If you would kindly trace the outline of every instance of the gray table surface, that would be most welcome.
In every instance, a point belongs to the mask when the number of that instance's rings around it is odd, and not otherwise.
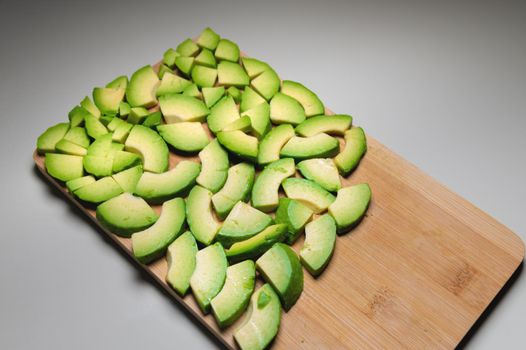
[[[120,3],[96,0],[76,3],[69,1],[0,2],[0,225],[0,349],[166,349],[170,348],[207,349],[217,346],[203,330],[140,273],[79,214],[71,209],[33,170],[31,155],[37,136],[50,124],[64,121],[70,108],[93,88],[120,74],[129,74],[139,66],[158,61],[164,50],[209,25],[224,36],[236,40],[244,51],[271,63],[282,77],[301,81],[314,90],[335,112],[348,113],[373,136],[526,238],[525,200],[526,157],[526,1],[356,1],[322,2],[244,1],[134,2]],[[526,281],[521,274],[465,346],[474,349],[517,348],[525,347]]]

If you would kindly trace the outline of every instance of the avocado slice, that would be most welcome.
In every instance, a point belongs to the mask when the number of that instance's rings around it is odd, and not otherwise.
[[[167,253],[167,263],[168,267],[166,279],[167,282],[179,295],[184,296],[190,286],[190,279],[195,269],[196,261],[196,255],[198,250],[196,240],[190,231],[187,231],[179,236],[174,242],[169,245]]]
[[[128,84],[129,83],[128,78],[126,75],[122,75],[120,76],[119,76],[107,84],[106,85],[105,87],[107,88],[120,89],[126,89],[126,88]]]
[[[130,111],[127,121],[128,123],[133,124],[142,124],[147,117],[148,117],[149,113],[147,109],[142,107],[132,107]]]
[[[79,156],[63,154],[46,153],[44,163],[47,173],[56,179],[66,182],[74,179],[82,177],[84,175],[83,162],[83,157]]]
[[[165,200],[178,196],[186,194],[195,183],[200,172],[201,166],[199,163],[186,160],[182,160],[175,167],[166,172],[158,174],[146,172],[142,175],[135,189],[135,194],[143,198],[151,203],[159,203]]]
[[[125,147],[126,151],[134,152],[142,156],[144,170],[149,172],[160,173],[165,172],[168,168],[169,150],[164,140],[159,134],[147,127],[140,125],[135,125],[130,132],[126,140]]]
[[[306,224],[312,219],[313,211],[308,207],[296,200],[288,198],[280,198],[278,207],[276,213],[275,222],[281,224],[286,224],[287,228],[286,243],[291,244],[295,241],[302,232]]]
[[[253,79],[250,83],[251,87],[258,93],[268,101],[279,91],[280,87],[280,78],[274,70],[270,68],[259,75]]]
[[[119,110],[120,103],[123,99],[125,94],[125,87],[120,88],[109,88],[107,87],[103,88],[97,87],[93,89],[93,100],[98,109],[104,114],[117,114]]]
[[[270,118],[274,124],[282,124],[286,123],[294,125],[297,125],[305,121],[305,113],[302,106],[293,98],[287,95],[277,92],[272,98],[270,102]]]
[[[280,156],[285,157],[291,157],[298,160],[314,158],[334,157],[339,151],[339,141],[335,138],[323,133],[308,137],[292,137],[283,147],[280,152]]]
[[[148,115],[142,124],[143,126],[148,127],[153,129],[162,123],[162,114],[159,110],[154,112],[148,114]]]
[[[297,178],[290,178],[283,181],[282,185],[287,197],[297,200],[309,207],[316,214],[320,213],[327,209],[331,203],[335,202],[335,197],[329,192],[315,182],[309,180]]]
[[[84,108],[86,110],[92,115],[96,118],[98,119],[101,117],[101,113],[99,109],[97,107],[91,100],[90,98],[86,96],[80,103],[80,106]]]
[[[262,139],[264,135],[268,133],[271,129],[270,116],[270,107],[268,103],[265,102],[245,111],[241,115],[241,117],[249,116],[251,123],[252,132],[258,139]]]
[[[254,208],[242,201],[238,201],[232,209],[224,221],[222,226],[217,235],[216,240],[221,243],[225,247],[230,247],[233,243],[247,239],[255,235],[260,232],[272,223],[272,218],[268,215]]]
[[[108,133],[107,129],[101,121],[92,115],[91,114],[87,114],[84,118],[85,126],[87,133],[91,138],[96,139]]]
[[[90,144],[90,141],[85,129],[81,127],[71,127],[66,133],[62,139],[70,141],[84,148],[88,148]]]
[[[202,89],[203,101],[204,99],[205,104],[208,108],[212,108],[222,97],[225,93],[225,88],[221,86],[219,87],[206,87]]]
[[[188,38],[182,42],[177,46],[176,51],[177,52],[182,56],[184,56],[188,57],[198,55],[196,54],[200,51],[199,46],[195,43],[194,43],[192,39]]]
[[[220,40],[220,36],[214,31],[211,28],[207,27],[200,34],[196,42],[199,47],[205,48],[212,51],[216,49]]]
[[[212,197],[212,203],[217,214],[220,219],[224,220],[236,203],[240,201],[248,201],[252,187],[254,182],[255,172],[254,166],[252,164],[241,162],[229,168],[226,182],[219,192],[215,193]]]
[[[247,313],[246,320],[240,328],[235,331],[234,337],[241,350],[263,350],[270,344],[277,334],[280,326],[281,311],[281,307],[278,295],[269,284],[265,284],[252,295],[249,307]]]
[[[260,149],[258,156],[258,163],[264,165],[276,161],[280,159],[280,151],[285,144],[295,135],[294,130],[292,126],[287,124],[283,124],[276,127],[269,131],[263,138],[261,142]]]
[[[241,95],[240,108],[240,112],[244,112],[263,103],[267,103],[265,102],[267,101],[251,88],[248,85],[244,90]]]
[[[320,275],[328,264],[332,256],[336,240],[336,225],[333,218],[329,215],[325,214],[306,225],[305,230],[305,241],[303,246],[300,251],[300,260],[304,267],[308,270],[310,274],[316,277]]]
[[[215,51],[215,57],[219,60],[223,60],[235,62],[239,61],[240,52],[239,48],[237,44],[227,39],[220,39],[218,43],[217,47]]]
[[[161,80],[160,84],[156,91],[157,97],[168,94],[181,93],[186,88],[192,84],[190,81],[179,76],[174,73],[166,72],[163,76]]]
[[[66,182],[66,186],[71,193],[82,187],[90,184],[95,182],[96,180],[93,176],[89,175],[85,176],[71,180],[70,180]]]
[[[90,114],[86,109],[80,106],[75,106],[68,114],[68,118],[70,122],[70,127],[74,127],[82,125],[84,122],[85,116]]]
[[[215,84],[218,75],[218,71],[214,68],[212,68],[200,65],[195,65],[191,72],[192,79],[198,87],[213,87]]]
[[[303,106],[306,116],[310,117],[323,114],[324,112],[324,108],[323,104],[316,94],[310,90],[300,83],[288,80],[284,80],[282,83],[281,92],[295,99]]]
[[[337,194],[336,200],[328,207],[329,213],[335,220],[339,234],[346,232],[358,224],[366,213],[371,199],[371,190],[368,184],[364,183],[340,189]]]
[[[358,165],[360,161],[367,151],[367,145],[365,133],[361,127],[354,127],[345,133],[345,148],[333,159],[339,171],[342,176],[348,176]]]
[[[175,62],[175,58],[179,56],[180,56],[180,54],[172,48],[170,48],[166,50],[163,55],[163,64],[170,68],[174,68]]]
[[[104,156],[86,155],[83,159],[83,166],[86,172],[93,175],[97,177],[102,177],[111,175],[112,173],[113,157],[109,156]]]
[[[266,166],[256,179],[254,185],[252,192],[252,205],[256,208],[265,212],[269,212],[275,210],[278,206],[279,197],[278,192],[282,182],[287,178],[295,174],[295,164],[293,159],[289,158],[285,158],[276,161]]]
[[[220,190],[223,186],[227,178],[229,163],[228,154],[220,145],[216,138],[214,139],[198,154],[201,161],[202,167],[201,171],[197,179],[198,184],[214,193]]]
[[[345,131],[351,128],[352,122],[352,117],[348,115],[339,114],[341,115],[321,115],[309,118],[296,127],[295,131],[298,135],[306,137],[313,136],[320,133],[324,133],[334,135],[344,135]]]
[[[224,131],[228,131],[239,130],[244,132],[248,132],[252,131],[251,120],[249,116],[243,116],[227,125],[221,130]]]
[[[55,146],[55,148],[58,153],[60,153],[72,155],[83,156],[87,154],[87,152],[86,148],[80,146],[68,140],[64,139],[61,139]]]
[[[112,145],[112,134],[105,134],[97,139],[89,146],[87,150],[87,154],[93,156],[111,156],[113,152]]]
[[[109,131],[114,132],[118,127],[127,123],[127,122],[122,119],[115,117],[106,125],[106,126]],[[131,112],[131,109],[130,110]]]
[[[103,125],[107,127],[111,121],[115,119],[115,114],[110,114],[112,115],[103,115],[98,119]]]
[[[119,113],[120,117],[125,117],[128,115],[131,110],[131,106],[126,102],[121,102],[119,105]]]
[[[137,165],[137,166],[121,171],[111,176],[120,187],[121,187],[124,192],[134,193],[137,185],[143,173],[142,165]]]
[[[204,122],[207,116],[210,112],[202,101],[194,97],[177,94],[167,94],[159,97],[159,103],[161,111],[167,124],[187,121],[188,122]]]
[[[259,75],[265,71],[271,69],[271,67],[266,63],[257,59],[253,58],[243,57],[242,59],[241,57],[242,64],[250,78],[252,79]]]
[[[187,199],[187,205],[186,210],[187,220],[190,230],[196,239],[196,240],[205,245],[209,245],[214,239],[221,226],[219,222],[217,222],[212,212],[211,204],[212,192],[200,186],[193,186],[195,187],[191,190]]]
[[[158,220],[151,226],[147,229],[143,231],[133,233],[131,237],[133,255],[142,263],[147,264],[159,258],[165,254],[167,248],[183,231],[185,220],[185,204],[183,198],[175,198],[163,203],[161,213]]]
[[[195,58],[193,57],[185,57],[181,56],[175,58],[175,65],[179,71],[185,75],[185,76],[189,76],[195,62]]]
[[[126,99],[131,107],[141,107],[150,108],[157,104],[156,91],[160,81],[156,73],[150,65],[146,65],[133,73],[126,89]]]
[[[212,312],[220,328],[226,328],[237,320],[243,313],[246,309],[248,305],[255,286],[255,266],[254,261],[247,260],[228,267],[226,271],[226,277],[224,285],[220,292],[211,301]]]
[[[163,80],[162,79],[166,73],[174,73],[174,72],[171,68],[164,64],[161,64],[158,70],[158,72],[157,74],[159,78],[159,79]],[[157,96],[159,96],[158,94]],[[157,92],[156,93],[157,95]]]
[[[84,186],[74,191],[74,195],[81,200],[85,202],[94,203],[99,203],[104,202],[121,194],[123,190],[117,182],[113,178],[108,176],[100,179],[90,184]]]
[[[257,162],[258,152],[258,139],[243,132],[239,130],[233,130],[231,131],[220,131],[217,135],[217,139],[227,150],[235,155],[240,158],[253,162]]]
[[[237,63],[226,61],[220,61],[217,68],[218,84],[222,86],[230,86],[243,87],[249,85],[250,81],[248,76],[244,69]]]
[[[196,266],[191,278],[190,283],[191,288],[197,302],[203,313],[209,313],[211,300],[220,292],[224,284],[226,278],[227,262],[224,250],[220,243],[216,243],[197,252],[196,257]]]
[[[163,139],[177,150],[185,152],[196,152],[202,150],[210,142],[208,136],[201,123],[197,122],[179,122],[181,123],[158,125],[157,130]]]
[[[129,134],[133,127],[133,125],[126,122],[126,123],[119,125],[113,133],[112,136],[112,140],[119,143],[123,143],[124,144]]]
[[[296,166],[304,177],[317,183],[328,191],[333,192],[338,191],[341,187],[340,177],[337,169],[332,159],[328,158],[315,158],[302,161]]]
[[[201,94],[199,90],[199,89],[195,83],[192,83],[192,84],[185,88],[182,94],[183,96],[187,96],[196,98],[197,99],[201,99]]]
[[[266,282],[270,283],[279,296],[283,307],[287,312],[294,305],[299,298],[303,290],[303,273],[299,258],[291,247],[282,243],[276,243],[256,261],[256,267],[263,277]]]
[[[202,50],[199,54],[195,59],[195,64],[205,66],[211,68],[215,68],[217,65],[213,52],[207,49],[202,49]]]
[[[218,133],[220,131],[226,126],[239,118],[239,113],[237,108],[235,102],[231,96],[225,96],[218,102],[213,106],[207,118],[208,126],[210,130],[214,133]]]
[[[287,232],[287,226],[284,224],[278,224],[269,226],[255,235],[245,240],[234,243],[226,251],[227,258],[231,261],[235,262],[247,259],[256,259],[268,250],[273,244],[284,240]]]

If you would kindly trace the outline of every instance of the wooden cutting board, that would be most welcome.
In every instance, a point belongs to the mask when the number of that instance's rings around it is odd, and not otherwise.
[[[452,348],[457,345],[518,267],[524,256],[524,245],[520,238],[504,226],[440,184],[372,138],[368,136],[368,151],[357,170],[342,182],[344,186],[364,182],[370,183],[373,198],[367,215],[359,226],[350,233],[338,237],[334,255],[325,272],[315,281],[305,270],[304,292],[295,306],[287,313],[283,313],[281,329],[273,345],[273,349],[341,349]],[[211,315],[203,315],[191,295],[181,298],[164,282],[167,266],[164,258],[148,266],[137,263],[162,287],[228,348],[236,349],[232,334],[243,318],[225,331],[220,331]],[[66,188],[47,174],[42,159],[35,151],[34,160],[37,167],[47,179],[99,226],[100,230],[132,257],[131,240],[114,235],[100,225],[95,218],[94,210],[86,207],[67,192]],[[171,167],[181,158],[172,153],[170,160]],[[293,247],[298,251],[303,243],[302,237]]]

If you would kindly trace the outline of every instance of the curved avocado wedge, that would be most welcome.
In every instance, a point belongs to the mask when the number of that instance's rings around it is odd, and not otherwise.
[[[278,193],[281,183],[287,178],[294,175],[296,170],[295,167],[294,160],[290,158],[286,158],[275,161],[266,166],[256,179],[252,192],[252,205],[256,208],[265,212],[269,212],[272,211],[278,207],[279,196]]]
[[[205,314],[209,312],[211,300],[220,292],[224,284],[226,277],[227,265],[227,261],[224,250],[220,243],[216,243],[197,252],[196,257],[196,266],[194,271],[190,280],[190,285],[195,298],[200,308]]]
[[[265,71],[270,69],[271,67],[266,63],[257,59],[253,58],[243,57],[241,60],[244,68],[251,79],[255,78],[257,76]]]
[[[283,241],[287,232],[287,226],[283,224],[270,225],[262,231],[246,240],[234,243],[230,248],[226,250],[226,255],[229,260],[235,262],[247,259],[256,259],[268,250],[275,243]]]
[[[283,147],[280,152],[280,156],[285,157],[290,157],[299,160],[314,158],[334,157],[339,152],[339,141],[335,138],[323,133],[312,136],[304,138],[302,137],[292,137]]]
[[[249,308],[247,312],[246,320],[240,328],[235,331],[234,337],[241,350],[262,350],[267,348],[267,347],[277,335],[279,329],[281,316],[281,307],[279,297],[269,284],[265,284],[252,295]]]
[[[296,200],[288,198],[280,198],[278,207],[276,213],[275,222],[278,223],[287,225],[287,233],[285,241],[289,244],[292,244],[298,237],[302,233],[305,226],[311,219],[313,214],[312,210],[303,204]]]
[[[134,233],[145,229],[151,226],[157,221],[158,217],[151,207],[141,198],[128,193],[123,193],[118,196],[111,199],[101,204],[97,207],[96,214],[97,218],[101,224],[117,235],[124,237],[129,237]]]
[[[190,286],[190,279],[195,269],[196,261],[196,255],[198,250],[196,240],[190,231],[186,231],[173,242],[169,246],[167,250],[167,263],[168,267],[166,279],[167,283],[181,296],[185,295]]]
[[[297,200],[309,207],[316,214],[320,213],[327,209],[331,203],[335,202],[335,197],[329,192],[315,182],[309,180],[298,178],[290,178],[283,181],[282,185],[287,197]]]
[[[339,234],[344,233],[358,224],[365,214],[368,208],[371,198],[371,190],[368,184],[360,184],[343,188],[338,191],[336,199],[328,208],[330,214],[336,222]]]
[[[256,261],[256,265],[257,269],[261,274],[266,282],[270,283],[280,298],[283,307],[287,312],[294,305],[299,298],[303,290],[303,272],[300,261],[297,255],[291,247],[282,243],[275,243],[271,248]]]
[[[120,103],[123,99],[125,94],[125,87],[121,88],[109,88],[107,87],[103,88],[97,87],[93,89],[93,100],[95,104],[101,112],[103,114],[117,114],[119,110]]]
[[[198,184],[214,193],[220,190],[227,179],[229,164],[228,154],[220,145],[216,138],[214,139],[198,154],[201,161],[202,167],[201,171],[196,180]]]
[[[66,140],[70,141],[84,148],[88,148],[90,144],[90,141],[85,129],[81,127],[71,127],[64,136],[63,139]]]
[[[257,160],[258,154],[258,145],[259,143],[257,138],[253,136],[248,135],[240,130],[235,130],[231,131],[220,131],[217,135],[217,139],[228,151],[232,153],[239,158],[254,162]]]
[[[324,108],[323,104],[317,95],[300,83],[288,80],[284,80],[282,83],[281,92],[295,99],[303,106],[306,116],[309,117],[320,115],[324,113]]]
[[[215,57],[219,60],[225,60],[233,62],[237,62],[239,60],[240,52],[238,45],[230,40],[224,38],[219,40],[215,52]]]
[[[184,90],[192,84],[190,81],[175,74],[171,72],[164,73],[159,86],[156,91],[156,95],[159,97],[163,95],[171,94],[175,94],[183,92]]]
[[[212,202],[215,210],[219,218],[224,220],[237,202],[242,201],[246,202],[249,198],[250,193],[254,182],[255,172],[254,165],[247,163],[239,163],[229,168],[226,182],[219,192],[215,193],[212,197]]]
[[[169,152],[168,147],[163,139],[159,134],[147,127],[140,125],[135,125],[130,132],[125,143],[125,150],[136,153],[142,156],[144,170],[155,173],[160,173],[165,172],[168,168],[168,164]]]
[[[242,93],[241,96],[240,108],[240,112],[244,112],[257,106],[263,103],[266,103],[266,100],[262,97],[250,87],[246,87]]]
[[[305,227],[305,241],[303,246],[300,251],[300,260],[304,267],[308,270],[310,274],[316,277],[320,275],[328,264],[332,256],[336,240],[336,225],[333,218],[329,215],[325,214],[311,222]]]
[[[243,87],[249,85],[250,81],[248,76],[240,64],[232,62],[224,61],[220,61],[217,66],[217,75],[218,85],[223,86],[230,86]]]
[[[46,153],[44,163],[47,173],[56,179],[66,182],[74,179],[82,177],[84,174],[83,157],[79,156],[63,154],[50,153]]]
[[[208,88],[206,87],[202,89],[203,101],[204,99],[205,104],[208,108],[212,108],[222,97],[225,93],[225,88],[221,86],[222,87],[210,87]]]
[[[258,163],[264,165],[276,161],[280,159],[280,151],[285,144],[293,137],[295,136],[294,130],[292,126],[288,124],[284,124],[276,127],[269,131],[263,138],[260,144],[258,158]]]
[[[252,260],[247,260],[228,267],[226,273],[226,279],[223,287],[218,295],[211,300],[211,304],[212,312],[220,328],[226,328],[237,320],[243,313],[246,309],[248,305],[255,286],[255,264]]]
[[[208,136],[201,123],[197,122],[179,122],[181,123],[167,124],[157,126],[157,130],[163,139],[169,144],[177,150],[185,152],[196,152],[202,150],[209,142]]]
[[[74,195],[81,200],[85,202],[93,203],[97,204],[98,203],[104,202],[117,196],[124,192],[118,183],[111,177],[104,177],[94,182],[84,186],[74,191]]]
[[[106,85],[105,87],[107,88],[122,89],[126,89],[127,86],[129,82],[128,77],[124,75],[120,75],[122,76],[119,76],[107,84]]]
[[[160,82],[159,78],[151,66],[147,65],[139,69],[133,73],[126,89],[126,99],[131,107],[143,107],[147,108],[152,107],[157,103],[156,90]]]
[[[158,203],[171,198],[181,195],[186,194],[195,183],[200,172],[201,166],[199,163],[186,160],[182,160],[175,167],[168,171],[160,174],[145,172],[139,180],[135,189],[135,194],[152,203]]]
[[[249,116],[243,116],[238,119],[225,126],[222,130],[223,131],[228,131],[239,130],[243,132],[248,132],[252,131],[252,129],[251,120]]]
[[[275,71],[271,68],[269,68],[260,74],[250,81],[250,85],[254,90],[268,101],[279,91],[281,82],[279,77]]]
[[[233,100],[232,96],[225,96],[218,101],[211,109],[210,113],[207,118],[208,127],[213,133],[217,133],[223,129],[227,125],[239,119],[239,113],[234,100]]]
[[[367,151],[367,145],[365,133],[361,127],[355,127],[346,132],[344,137],[345,139],[345,148],[333,159],[341,175],[346,176],[350,174],[358,165],[360,161]]]
[[[159,105],[162,113],[167,124],[170,124],[180,122],[204,122],[207,116],[210,112],[204,103],[204,102],[194,97],[181,94],[175,94],[166,94],[160,97],[159,98]]]
[[[206,189],[200,186],[194,186],[188,195],[186,210],[187,220],[190,230],[196,239],[196,240],[205,245],[209,245],[214,239],[221,226],[220,222],[217,222],[212,212],[211,203],[212,193]]]
[[[133,255],[142,263],[147,264],[159,258],[165,254],[167,248],[182,232],[185,221],[185,204],[183,198],[174,198],[174,199],[164,202],[162,206],[162,210],[158,220],[151,226],[147,229],[143,231],[133,233],[131,237]]]
[[[191,72],[191,78],[199,88],[206,87],[213,87],[215,84],[218,72],[215,68],[207,67],[203,65],[195,65]]]
[[[200,34],[196,42],[198,46],[211,50],[215,50],[219,42],[220,38],[220,36],[214,31],[211,28],[207,27]]]
[[[293,125],[297,125],[305,121],[305,113],[303,107],[293,98],[289,96],[282,93],[276,93],[270,102],[270,118],[274,124],[281,124],[288,123]]]
[[[245,117],[249,117],[251,125],[252,132],[258,139],[262,139],[264,135],[268,133],[272,126],[270,120],[270,105],[263,100],[263,102],[241,113],[241,118]]]
[[[142,165],[139,165],[134,167],[127,169],[112,175],[112,177],[122,189],[125,192],[134,193],[138,182],[143,174],[143,170]]]
[[[47,152],[55,152],[55,145],[61,140],[62,140],[68,131],[70,126],[69,123],[59,123],[49,128],[37,138],[37,150],[39,154],[44,154]]]
[[[66,182],[66,186],[71,193],[72,193],[80,188],[95,182],[96,180],[93,176],[87,175],[89,176],[85,176],[71,180]]]
[[[351,128],[352,122],[352,117],[348,115],[339,114],[341,115],[323,115],[312,117],[306,120],[297,126],[295,130],[298,135],[306,137],[313,136],[320,133],[324,133],[334,135],[344,135],[345,131]]]
[[[117,151],[113,154],[112,171],[113,173],[117,173],[135,166],[140,165],[142,161],[139,155],[135,153],[123,151]]]
[[[335,192],[341,188],[341,183],[338,171],[332,159],[328,158],[314,158],[299,162],[297,166],[298,169],[304,177],[315,182],[330,192]]]

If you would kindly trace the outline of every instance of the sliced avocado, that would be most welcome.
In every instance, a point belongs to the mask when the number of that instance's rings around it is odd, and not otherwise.
[[[90,114],[89,114],[84,117],[85,127],[88,135],[94,139],[96,139],[108,133],[107,129],[101,121],[92,115]]]
[[[167,258],[168,269],[166,279],[167,283],[181,296],[185,295],[190,285],[190,279],[195,269],[196,261],[196,255],[198,250],[196,240],[189,230],[181,235],[168,247]]]
[[[239,48],[237,44],[227,39],[220,39],[218,43],[217,47],[215,51],[215,57],[219,60],[225,60],[235,62],[239,61],[240,52]]]
[[[120,126],[125,124],[127,122],[122,119],[118,118],[113,118],[106,126],[109,131],[113,132]]]
[[[250,195],[254,180],[255,172],[254,166],[250,164],[241,162],[229,168],[226,182],[219,192],[215,193],[212,197],[213,205],[217,214],[220,219],[225,219],[234,206],[239,201],[247,201]]]
[[[214,139],[198,154],[201,161],[202,167],[201,171],[197,179],[198,184],[214,193],[220,190],[226,181],[229,164],[228,154],[220,145],[216,139]]]
[[[162,114],[160,111],[156,111],[148,114],[148,115],[142,124],[142,125],[153,129],[162,123]]]
[[[278,333],[281,315],[281,307],[278,295],[277,295],[269,284],[265,284],[252,295],[246,318],[242,326],[235,331],[234,337],[241,350],[261,350],[266,349]]]
[[[215,68],[217,65],[216,60],[213,53],[209,50],[207,49],[203,49],[196,58],[195,60],[195,64],[205,66],[211,68]]]
[[[285,239],[288,244],[292,244],[298,237],[302,233],[305,226],[312,218],[313,212],[311,209],[298,201],[288,198],[280,198],[278,207],[276,211],[276,215],[275,219],[276,223],[285,224],[287,225],[287,234]]]
[[[106,201],[119,195],[123,193],[123,189],[119,185],[112,177],[105,177],[100,179],[95,182],[82,187],[74,191],[74,195],[83,201],[93,203],[100,203]]]
[[[194,65],[195,59],[194,57],[176,57],[175,60],[175,64],[179,71],[185,75],[185,76],[189,76],[192,69]]]
[[[268,133],[271,129],[270,116],[270,107],[268,103],[264,102],[252,108],[247,110],[241,114],[241,118],[247,116],[250,118],[252,131],[255,136],[259,139],[262,139],[264,135]]]
[[[159,203],[165,200],[178,196],[186,194],[190,188],[194,185],[201,168],[200,164],[196,162],[185,160],[178,163],[175,167],[164,173],[157,174],[146,172],[142,175],[135,189],[134,193],[152,203]]]
[[[93,176],[87,175],[89,176],[85,176],[71,180],[66,182],[66,185],[69,191],[72,193],[77,190],[84,186],[88,185],[95,182],[96,180]]]
[[[113,154],[112,173],[116,173],[127,169],[141,164],[142,162],[140,156],[134,153],[125,151],[117,151]]]
[[[79,156],[63,154],[46,153],[45,158],[44,164],[48,174],[57,179],[64,182],[78,178],[82,177],[84,174],[82,161],[83,157]]]
[[[196,240],[205,245],[209,245],[214,239],[221,226],[219,222],[216,221],[212,212],[211,204],[212,192],[200,186],[194,186],[187,199],[187,206],[186,208],[187,220],[190,230],[196,239]]]
[[[246,309],[248,305],[255,286],[255,264],[252,260],[247,260],[228,267],[226,273],[226,279],[223,287],[219,293],[211,301],[212,312],[220,328],[225,328],[235,322],[243,313]]]
[[[235,86],[231,86],[227,89],[226,93],[233,98],[236,104],[240,102],[241,100],[241,96],[242,92],[237,88]]]
[[[148,65],[141,68],[132,74],[128,85],[126,89],[126,98],[131,107],[143,107],[147,108],[152,107],[157,104],[156,90],[160,82],[158,76],[150,65]]]
[[[88,155],[97,156],[110,156],[112,152],[112,135],[110,134],[105,134],[96,140],[88,147],[87,152]]]
[[[218,73],[216,69],[200,65],[196,65],[191,71],[191,75],[192,79],[198,87],[213,87],[216,81]]]
[[[218,72],[218,84],[222,86],[232,86],[243,87],[249,85],[250,81],[248,76],[241,66],[237,63],[230,62],[226,61],[220,61],[217,68]]]
[[[303,106],[306,116],[310,117],[323,114],[324,112],[324,108],[323,104],[317,95],[300,83],[288,80],[284,80],[282,84],[281,92],[295,99]]]
[[[268,69],[259,75],[250,82],[251,87],[258,93],[268,101],[279,91],[280,87],[280,79],[276,72],[272,69]]]
[[[120,75],[122,76],[119,76],[107,84],[106,85],[105,87],[107,88],[118,89],[126,89],[127,86],[129,82],[128,79],[128,77],[124,75]]]
[[[133,125],[126,122],[126,123],[119,125],[113,133],[112,136],[112,140],[116,142],[123,143],[125,143],[126,140],[129,135],[129,134],[133,127]]]
[[[249,110],[263,103],[266,103],[266,100],[262,97],[250,87],[246,87],[241,95],[240,108],[240,112],[244,112]]]
[[[323,133],[309,137],[292,137],[283,147],[280,152],[280,156],[285,157],[290,157],[299,160],[314,158],[334,157],[339,151],[339,141],[335,138]]]
[[[127,122],[131,124],[142,124],[147,117],[148,117],[149,113],[147,109],[142,107],[132,107],[128,117]]]
[[[147,264],[159,258],[165,254],[167,248],[183,231],[185,220],[185,204],[183,198],[175,198],[163,203],[161,213],[158,220],[151,226],[147,229],[143,231],[133,233],[131,237],[133,254],[142,263]]]
[[[255,78],[257,76],[265,71],[270,69],[271,67],[266,63],[261,61],[254,58],[250,58],[244,57],[241,60],[244,68],[251,79]]]
[[[304,177],[317,183],[328,191],[333,192],[338,191],[341,187],[340,177],[337,169],[332,159],[328,158],[315,158],[302,161],[296,166]]]
[[[235,102],[231,96],[225,96],[218,102],[213,106],[207,119],[209,129],[214,133],[217,133],[223,129],[227,125],[238,119],[240,116]]]
[[[226,250],[226,254],[228,259],[235,262],[247,259],[256,259],[276,243],[284,240],[287,232],[287,226],[283,224],[277,224],[269,226],[257,234],[245,240],[237,242],[231,245],[229,249]]]
[[[239,201],[229,213],[217,235],[216,240],[226,247],[230,247],[233,243],[245,240],[255,235],[260,232],[272,223],[272,218],[268,215],[260,211],[241,201]]]
[[[226,131],[239,130],[245,132],[250,132],[252,129],[251,120],[249,116],[243,116],[227,125],[222,129],[222,131]]]
[[[206,87],[202,89],[202,93],[205,104],[208,108],[212,108],[221,98],[224,94],[225,92],[225,88],[221,86],[222,87],[212,87],[206,88]]]
[[[335,198],[332,194],[316,183],[309,180],[297,178],[290,178],[283,181],[282,185],[287,197],[298,200],[299,201],[307,206],[317,214],[322,212],[328,208],[330,204],[334,202]]]
[[[301,136],[307,137],[317,135],[315,134],[324,133],[334,135],[344,135],[345,131],[351,128],[352,122],[352,117],[348,115],[321,115],[309,118],[296,127],[295,131]]]
[[[144,170],[156,173],[162,173],[168,169],[168,163],[169,151],[167,145],[159,134],[149,128],[139,125],[134,126],[126,140],[125,147],[126,150],[132,152],[137,153],[142,156]]]
[[[73,127],[79,126],[83,124],[84,122],[85,116],[91,114],[86,109],[80,106],[75,106],[68,114],[68,118],[70,122],[70,126]]]
[[[204,313],[208,313],[210,309],[210,302],[221,290],[224,284],[226,278],[227,262],[224,250],[220,243],[216,243],[197,252],[196,257],[196,266],[193,274],[190,280],[190,284],[192,291],[199,306]]]
[[[180,56],[180,54],[172,48],[170,48],[166,50],[163,55],[163,64],[171,68],[174,68],[175,64],[175,58],[179,56]]]
[[[275,210],[278,206],[279,197],[278,193],[281,183],[287,178],[295,174],[295,164],[293,159],[289,158],[285,158],[276,161],[266,166],[256,179],[254,185],[252,192],[252,205],[256,208],[265,212],[269,212]]]
[[[111,121],[115,119],[115,115],[113,114],[109,115],[103,115],[98,119],[103,125],[107,127]]]
[[[331,215],[325,214],[306,225],[305,230],[305,241],[303,246],[300,251],[300,257],[302,265],[314,276],[319,276],[328,264],[332,256],[336,240],[336,225]]]
[[[86,148],[84,148],[72,142],[65,139],[61,139],[55,146],[55,148],[58,153],[68,154],[72,155],[83,156],[87,154],[87,152]]]
[[[359,223],[367,211],[371,198],[371,190],[368,184],[364,183],[343,188],[338,191],[336,199],[328,208],[330,214],[335,220],[339,234],[345,233]]]
[[[125,94],[125,87],[121,88],[102,88],[98,87],[93,89],[93,100],[98,109],[104,114],[114,114],[118,113],[120,103],[123,99]]]
[[[186,88],[192,84],[189,80],[183,78],[178,76],[174,73],[166,72],[163,76],[159,86],[156,91],[156,94],[158,97],[163,95],[183,92],[185,88]]]
[[[303,290],[303,273],[299,258],[292,248],[285,244],[281,243],[275,243],[271,248],[256,261],[256,266],[266,282],[270,283],[280,298],[283,307],[287,312],[294,305],[299,298]]]
[[[201,123],[197,122],[182,122],[178,123],[160,125],[156,128],[163,139],[177,150],[185,152],[196,152],[202,150],[210,142],[208,136]]]
[[[354,127],[345,133],[345,148],[333,159],[339,171],[342,176],[348,176],[358,165],[360,161],[367,151],[367,143],[365,133],[361,127]]]
[[[83,159],[83,166],[86,172],[93,175],[97,177],[103,177],[108,176],[112,174],[113,157],[109,156],[104,156],[86,155]]]
[[[234,130],[232,131],[222,131],[217,134],[217,138],[221,145],[225,147],[228,151],[241,158],[253,162],[257,161],[258,153],[258,138],[248,135],[243,132],[239,130]]]
[[[208,109],[202,101],[196,98],[179,94],[167,94],[159,97],[159,103],[161,111],[167,124],[187,121],[200,122],[204,122],[210,111]]]
[[[199,90],[199,89],[195,83],[192,83],[192,84],[185,88],[182,94],[182,95],[192,97],[199,99],[201,99],[201,94]]]
[[[71,127],[64,136],[63,139],[70,141],[84,148],[88,148],[90,144],[90,141],[85,129],[81,127]]]
[[[288,123],[293,125],[297,125],[305,121],[305,113],[302,106],[293,98],[289,96],[282,93],[276,93],[272,98],[270,102],[270,118],[274,124],[281,124]]]
[[[131,110],[131,106],[126,102],[121,102],[119,106],[119,115],[122,117],[126,117],[129,113]]]
[[[121,171],[111,176],[120,187],[121,187],[124,192],[134,193],[137,185],[143,173],[142,165],[137,165],[137,166]]]
[[[208,27],[201,32],[196,42],[200,47],[205,48],[209,50],[215,50],[220,40],[220,36],[210,28]]]
[[[174,72],[171,68],[164,64],[160,65],[160,66],[157,74],[159,78],[159,79],[163,80],[162,79],[166,73],[174,73]],[[157,94],[156,92],[157,96],[159,96],[158,92]]]
[[[187,57],[191,56],[195,56],[199,51],[199,46],[195,43],[194,43],[192,39],[188,38],[182,42],[177,46],[176,51],[177,52],[182,56],[187,56]]]
[[[80,103],[80,106],[84,108],[86,110],[92,115],[98,119],[99,117],[100,119],[101,114],[100,110],[97,107],[91,100],[90,98],[86,96]]]
[[[263,138],[260,145],[260,150],[258,156],[258,163],[264,165],[276,161],[280,159],[280,151],[285,144],[295,135],[294,130],[292,126],[287,124],[283,124],[276,127],[269,131]]]

